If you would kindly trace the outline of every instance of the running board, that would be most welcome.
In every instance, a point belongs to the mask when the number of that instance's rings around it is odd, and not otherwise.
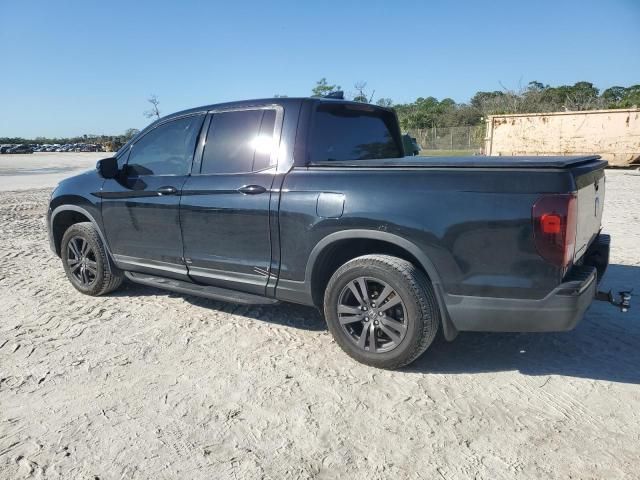
[[[248,305],[255,305],[278,304],[278,300],[253,294],[236,291],[213,286],[201,285],[174,279],[133,272],[125,272],[125,276],[131,281],[148,286],[155,287],[176,292],[232,303]]]

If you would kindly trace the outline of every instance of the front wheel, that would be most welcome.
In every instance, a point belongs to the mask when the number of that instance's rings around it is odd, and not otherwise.
[[[429,347],[436,335],[440,321],[440,313],[432,286],[425,274],[410,262],[389,255],[366,255],[347,262],[334,273],[327,286],[324,299],[324,313],[330,330],[336,341],[347,354],[360,362],[376,367],[390,369],[398,368],[413,362]]]
[[[93,296],[99,296],[117,289],[123,281],[123,273],[109,261],[107,252],[96,229],[90,221],[75,224],[68,228],[63,237],[61,247],[61,256],[65,272],[69,280],[76,289],[82,293]]]

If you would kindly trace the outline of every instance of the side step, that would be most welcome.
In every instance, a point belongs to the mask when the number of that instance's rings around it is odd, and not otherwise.
[[[254,305],[277,304],[278,300],[253,294],[236,291],[213,286],[201,285],[174,279],[133,272],[125,272],[125,276],[130,280],[136,283],[167,290],[232,303],[248,305]]]

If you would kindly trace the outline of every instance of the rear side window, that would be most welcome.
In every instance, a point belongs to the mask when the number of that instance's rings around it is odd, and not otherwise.
[[[274,134],[276,111],[271,109],[262,109],[258,110],[251,110],[216,113],[212,117],[203,154],[201,173],[206,174],[255,172],[270,167],[271,152],[274,147]]]
[[[145,135],[132,146],[127,166],[127,173],[131,175],[185,175],[189,172],[199,131],[203,120],[203,116],[197,115],[170,121],[155,128]]]
[[[356,160],[394,158],[403,157],[396,120],[392,113],[365,105],[333,104],[319,104],[312,122],[310,153],[310,161],[315,162],[347,160]]]

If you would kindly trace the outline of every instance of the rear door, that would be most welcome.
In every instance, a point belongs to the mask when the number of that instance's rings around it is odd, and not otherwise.
[[[188,279],[186,267],[183,260],[183,248],[179,217],[179,204],[183,186],[190,172],[197,140],[205,115],[201,114],[183,117],[160,124],[137,140],[119,160],[122,164],[120,175],[115,179],[106,180],[102,190],[102,213],[106,236],[115,260],[121,268],[177,278]]]
[[[207,135],[201,159],[195,164],[193,173],[184,186],[180,213],[184,246],[184,255],[190,277],[199,282],[256,294],[264,294],[271,267],[270,222],[269,218],[271,190],[276,170],[277,148],[280,138],[283,110],[279,105],[213,112],[205,124]]]

